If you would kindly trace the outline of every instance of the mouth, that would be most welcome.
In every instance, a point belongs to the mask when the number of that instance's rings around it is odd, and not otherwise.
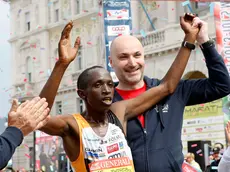
[[[128,70],[124,71],[128,73],[131,74],[136,74],[139,70],[141,68],[136,68],[138,69]]]
[[[102,102],[108,105],[110,105],[112,102],[112,98],[110,97],[106,97],[102,99]]]

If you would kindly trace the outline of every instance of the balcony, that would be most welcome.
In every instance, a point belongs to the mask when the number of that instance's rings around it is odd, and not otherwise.
[[[24,83],[20,84],[16,84],[14,85],[15,89],[14,88],[13,98],[17,98],[20,97],[22,99],[29,99],[35,96],[36,96],[34,90],[34,88],[35,84],[33,83]]]
[[[146,55],[157,53],[180,47],[182,41],[184,37],[184,34],[180,26],[180,24],[172,24],[174,25],[169,25],[162,29],[157,30],[146,33],[146,36],[144,37],[141,35],[136,35],[136,36],[142,44],[144,48],[145,54]],[[214,17],[210,15],[205,15],[207,16],[201,17],[202,20],[207,21],[208,21],[209,35],[211,38],[215,37],[215,26]]]

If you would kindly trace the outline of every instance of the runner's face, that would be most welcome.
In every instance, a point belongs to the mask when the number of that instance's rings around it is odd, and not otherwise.
[[[114,92],[114,85],[111,77],[108,71],[102,68],[97,69],[93,70],[90,72],[91,78],[92,79],[90,79],[87,91],[87,103],[92,107],[95,109],[100,111],[103,110],[103,111],[108,109],[112,103]]]

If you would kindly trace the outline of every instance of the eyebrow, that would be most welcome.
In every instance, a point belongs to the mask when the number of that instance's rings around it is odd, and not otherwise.
[[[123,55],[126,56],[124,55],[129,55],[129,53],[123,53],[119,54],[119,56]],[[141,52],[139,51],[137,51],[132,54],[141,54]]]

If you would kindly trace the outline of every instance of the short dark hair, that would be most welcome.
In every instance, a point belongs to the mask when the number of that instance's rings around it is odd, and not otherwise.
[[[77,82],[77,89],[85,90],[86,89],[90,78],[89,75],[90,77],[89,73],[91,70],[98,69],[104,69],[104,67],[100,66],[92,66],[92,67],[85,69],[79,76]]]

